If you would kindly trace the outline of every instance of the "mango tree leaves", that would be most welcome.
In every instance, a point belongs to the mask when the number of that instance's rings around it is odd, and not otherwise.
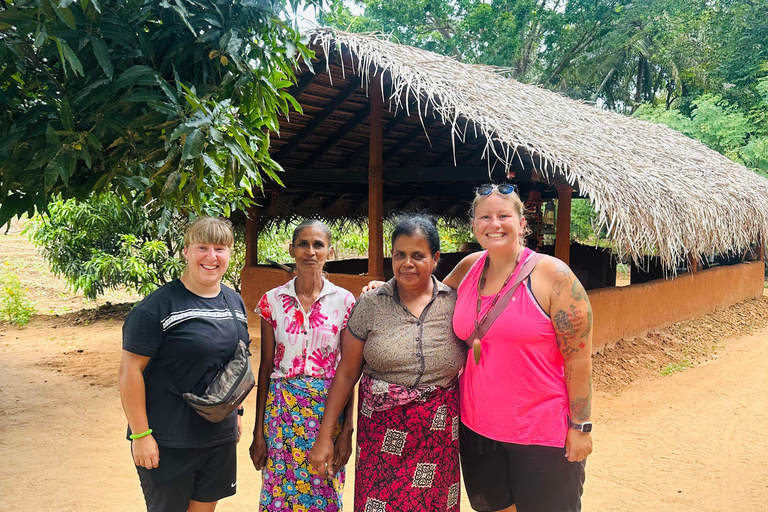
[[[92,193],[109,190],[172,209],[223,212],[252,204],[250,189],[262,186],[265,179],[276,179],[282,169],[270,159],[268,131],[278,126],[278,116],[298,107],[285,90],[294,80],[293,72],[298,58],[310,59],[310,51],[301,43],[298,32],[279,18],[287,13],[288,0],[267,3],[218,0],[192,0],[113,2],[58,0],[20,1],[6,0],[7,9],[0,8],[0,198],[0,225],[25,212],[45,211],[53,197],[87,199]]]

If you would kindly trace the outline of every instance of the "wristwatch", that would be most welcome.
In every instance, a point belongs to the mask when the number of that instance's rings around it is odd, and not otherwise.
[[[569,427],[576,430],[580,431],[584,433],[590,433],[592,430],[592,422],[576,423],[569,420]]]
[[[243,416],[244,414],[244,408],[240,408],[238,409],[237,410],[237,415],[239,416]]]

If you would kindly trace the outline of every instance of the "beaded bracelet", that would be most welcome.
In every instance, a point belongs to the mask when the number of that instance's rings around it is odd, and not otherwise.
[[[137,434],[132,434],[128,437],[133,440],[142,438],[147,436],[153,433],[153,429],[148,429],[147,431]]]

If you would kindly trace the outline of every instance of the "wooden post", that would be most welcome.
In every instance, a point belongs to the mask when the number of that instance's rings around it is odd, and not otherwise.
[[[245,227],[245,242],[246,246],[245,263],[245,267],[255,267],[258,263],[258,208],[254,206],[248,208],[247,213]]]
[[[566,185],[556,184],[555,187],[558,193],[557,213],[555,243],[555,257],[561,260],[568,265],[570,258],[570,237],[571,215],[571,198],[574,189]]]
[[[689,272],[694,275],[698,272],[698,261],[695,254],[690,252],[687,256],[688,266]]]
[[[765,239],[764,237],[761,233],[758,237],[758,251],[757,256],[758,260],[765,260]]]
[[[383,162],[382,107],[382,92],[380,78],[374,75],[371,79],[370,96],[370,125],[369,148],[369,206],[368,210],[369,226],[368,275],[372,278],[384,278],[383,259]]]

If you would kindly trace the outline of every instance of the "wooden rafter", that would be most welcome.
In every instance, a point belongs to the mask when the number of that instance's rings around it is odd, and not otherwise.
[[[308,70],[301,75],[297,84],[291,87],[288,92],[295,98],[296,98],[310,86],[316,79],[319,75],[318,74],[326,66],[326,60],[324,56],[322,58],[312,65],[313,70]]]
[[[308,137],[354,93],[360,88],[359,82],[352,78],[352,81],[340,91],[324,109],[310,120],[308,124],[295,135],[280,151],[274,158],[278,162],[283,161]]]
[[[435,121],[435,119],[431,117],[423,120],[423,126],[420,124],[411,130],[407,135],[403,137],[385,153],[383,158],[384,162],[388,161],[398,153],[407,147],[411,143],[419,138],[421,135],[426,133],[429,128]]]
[[[403,121],[409,117],[408,111],[404,108],[401,108],[395,116],[384,126],[383,137],[386,139],[391,132],[400,125]],[[342,168],[350,167],[354,163],[367,152],[368,148],[366,144],[362,144],[357,150],[344,161],[341,165]]]
[[[330,138],[324,143],[299,165],[299,168],[304,168],[309,166],[320,160],[322,156],[348,134],[357,128],[369,115],[369,107],[364,106],[340,128],[334,131]]]

